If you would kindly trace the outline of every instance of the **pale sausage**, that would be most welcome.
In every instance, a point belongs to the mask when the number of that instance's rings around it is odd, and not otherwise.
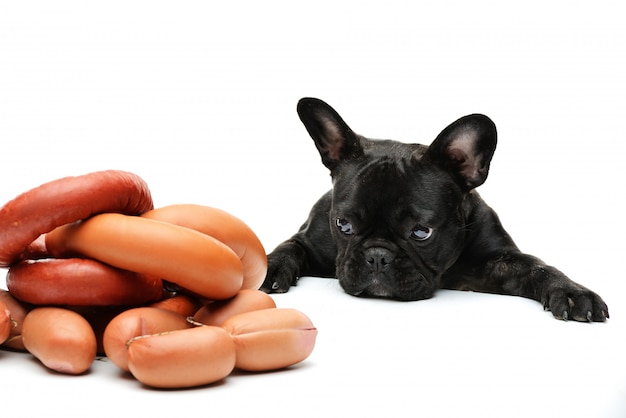
[[[81,374],[88,370],[95,359],[97,348],[96,336],[87,320],[77,313],[68,309],[57,307],[36,307],[27,314],[24,320],[22,328],[22,340],[25,348],[47,367],[60,373],[73,374]]]
[[[236,359],[236,351],[234,342],[230,335],[223,328],[208,326],[198,327],[174,331],[168,333],[139,337],[130,341],[128,348],[128,364],[130,371],[135,378],[146,385],[159,388],[183,388],[210,384],[223,379],[229,375],[234,368]]]
[[[190,228],[211,236],[229,246],[241,259],[244,277],[242,287],[244,289],[258,289],[266,276],[267,268],[267,258],[265,250],[257,236],[250,227],[237,217],[223,210],[212,207],[194,204],[175,204],[154,209],[141,215],[143,217],[154,219]]]
[[[87,220],[70,224],[57,228],[46,235],[46,245],[49,252],[56,257],[70,256],[78,254],[124,269],[162,278],[207,299],[216,300],[233,297],[241,288],[243,277],[241,262],[236,254],[227,246],[214,238],[189,228],[151,219],[112,213],[97,215]]]
[[[129,341],[136,337],[192,327],[185,317],[173,311],[152,307],[140,307],[127,310],[114,317],[105,328],[103,336],[103,343],[104,351],[110,361],[123,370],[128,371],[128,347]]]
[[[237,358],[236,367],[243,370],[252,371],[265,371],[283,368],[293,365],[302,361],[310,355],[314,348],[317,335],[317,330],[309,318],[298,310],[286,308],[271,308],[243,313],[232,317],[221,326],[233,336],[237,349]]]

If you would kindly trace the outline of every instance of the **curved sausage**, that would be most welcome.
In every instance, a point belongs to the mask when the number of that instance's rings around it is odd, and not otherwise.
[[[148,307],[140,307],[127,310],[114,317],[105,328],[103,336],[103,343],[104,351],[110,361],[123,370],[128,371],[128,342],[134,338],[146,335],[156,334],[181,329],[190,328],[191,324],[186,319],[186,317],[172,311],[158,308]]]
[[[115,212],[134,215],[138,215],[153,208],[153,201],[146,183],[138,176],[132,173],[114,170],[96,172],[74,177],[66,177],[43,184],[20,195],[0,208],[0,267],[7,267],[21,259],[28,246],[42,234],[46,233],[59,226],[86,218],[96,213]]]
[[[13,323],[11,319],[11,313],[7,305],[2,301],[0,301],[0,344],[4,343],[9,337],[11,331],[13,327]]]
[[[96,336],[87,320],[77,313],[68,309],[56,307],[36,307],[27,314],[24,320],[22,328],[22,341],[27,350],[43,363],[47,367],[60,373],[73,374],[81,374],[88,370],[95,359],[97,348]]]
[[[198,309],[193,316],[193,321],[207,325],[219,326],[231,317],[241,313],[257,310],[271,308],[276,308],[275,301],[270,295],[260,290],[248,289],[242,289],[237,295],[232,298],[227,300],[210,302]]]
[[[210,326],[201,326],[162,334],[144,336],[131,340],[128,345],[128,364],[130,371],[135,378],[146,385],[159,388],[183,388],[210,384],[223,379],[231,373],[235,366],[236,356],[235,344],[232,338],[223,328]]]
[[[37,260],[25,260],[11,266],[8,271],[6,278],[6,284],[9,291],[14,297],[24,302],[40,305],[101,306],[134,305],[148,303],[162,299],[164,294],[162,280],[154,276],[144,275],[113,267],[94,260],[74,258],[66,259],[57,259],[49,258]]]
[[[240,260],[230,248],[214,238],[191,229],[151,219],[112,213],[107,213],[94,216],[86,220],[62,226],[46,234],[46,245],[49,252],[56,257],[70,256],[77,253],[123,269],[162,278],[207,299],[218,300],[233,297],[241,288],[243,274]]]
[[[0,347],[18,351],[26,351],[22,341],[22,326],[25,316],[33,307],[20,301],[10,295],[8,291],[0,288],[0,300],[7,306],[10,313],[10,318],[12,325],[9,337],[0,346]]]
[[[237,355],[236,368],[248,371],[268,371],[287,367],[302,361],[310,355],[314,348],[317,335],[317,330],[309,318],[301,312],[294,309],[282,308],[271,308],[243,313],[230,318],[221,326],[233,336],[237,349]]]
[[[154,219],[190,228],[211,236],[229,246],[240,258],[242,263],[244,276],[242,288],[247,289],[258,289],[266,276],[267,268],[267,258],[265,250],[257,236],[248,225],[240,219],[229,213],[217,208],[194,204],[177,204],[154,209],[141,215],[143,217]]]

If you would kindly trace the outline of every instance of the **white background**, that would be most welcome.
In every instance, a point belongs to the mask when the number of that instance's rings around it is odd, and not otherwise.
[[[337,416],[626,417],[625,314],[623,188],[626,46],[622,7],[619,2],[543,1],[509,2],[337,1],[216,1],[52,1],[0,3],[0,203],[52,179],[104,169],[134,171],[148,182],[157,207],[172,203],[196,203],[223,208],[249,223],[269,251],[297,230],[313,202],[330,186],[329,176],[294,109],[302,96],[317,96],[334,106],[355,131],[367,136],[428,143],[450,122],[473,111],[490,115],[499,128],[499,142],[489,178],[480,191],[523,250],[538,256],[602,295],[610,307],[611,319],[603,325],[556,321],[537,302],[511,297],[444,291],[431,300],[411,303],[365,300],[345,295],[332,279],[306,278],[287,294],[275,296],[278,306],[298,308],[320,328],[316,348],[307,361],[286,371],[254,375],[237,373],[210,387],[178,391],[157,391],[145,388],[106,361],[98,361],[87,376],[71,377],[50,373],[28,355],[0,351],[0,393],[12,417],[48,416],[53,412],[69,417],[131,415],[172,417],[178,415],[243,416]]]

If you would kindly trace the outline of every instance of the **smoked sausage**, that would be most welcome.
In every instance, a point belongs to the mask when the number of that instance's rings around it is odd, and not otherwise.
[[[18,196],[0,208],[0,267],[7,267],[24,257],[30,244],[43,234],[48,232],[59,226],[89,217],[94,214],[109,212],[139,215],[153,208],[153,201],[147,184],[137,174],[116,170],[105,170],[74,177],[66,177],[43,184]]]
[[[74,258],[64,259],[47,258],[36,260],[23,260],[10,267],[6,277],[6,284],[9,291],[14,297],[24,302],[40,305],[101,306],[136,305],[152,302],[162,299],[164,294],[162,280],[155,276],[145,275],[113,267],[94,260]]]
[[[192,229],[151,219],[114,213],[107,213],[94,216],[86,220],[62,226],[46,234],[46,246],[51,255],[58,257],[70,256],[78,254],[124,269],[162,278],[207,299],[217,300],[230,298],[237,294],[242,285],[243,273],[240,259],[229,247],[212,237]]]

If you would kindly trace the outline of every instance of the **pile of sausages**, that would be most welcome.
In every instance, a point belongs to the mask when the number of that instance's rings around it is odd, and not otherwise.
[[[165,388],[182,388],[209,384],[225,378],[236,368],[249,371],[264,371],[284,368],[307,359],[314,347],[318,331],[309,318],[298,310],[278,307],[270,296],[258,290],[268,269],[265,250],[254,232],[237,217],[216,208],[192,204],[171,205],[155,209],[148,185],[137,174],[116,170],[108,170],[55,180],[23,193],[0,208],[0,267],[7,267],[6,290],[0,289],[0,348],[30,352],[50,369],[66,374],[81,374],[89,369],[96,356],[102,355],[147,386]]]

